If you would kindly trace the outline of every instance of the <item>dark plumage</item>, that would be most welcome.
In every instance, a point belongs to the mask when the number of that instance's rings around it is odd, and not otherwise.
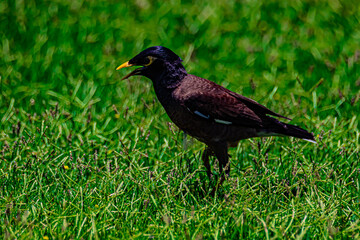
[[[281,122],[270,116],[289,119],[274,112],[254,101],[231,91],[213,82],[187,73],[180,58],[173,51],[161,46],[157,46],[146,49],[127,62],[118,67],[117,70],[125,67],[134,66],[144,66],[135,70],[123,78],[124,79],[134,75],[142,75],[152,80],[156,95],[172,121],[182,130],[186,133],[196,138],[207,145],[202,157],[209,177],[211,177],[211,170],[209,162],[209,156],[213,154],[218,158],[221,172],[225,169],[225,173],[229,175],[230,167],[228,164],[228,147],[237,145],[239,140],[255,137],[272,136],[290,136],[299,138],[313,142],[315,142],[313,135],[300,127]]]

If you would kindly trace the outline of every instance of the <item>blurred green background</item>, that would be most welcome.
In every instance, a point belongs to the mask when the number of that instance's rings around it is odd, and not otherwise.
[[[1,48],[0,57],[1,87],[1,104],[0,111],[3,115],[13,98],[15,107],[21,106],[28,111],[40,112],[58,102],[63,106],[72,110],[76,109],[76,102],[62,102],[66,96],[73,96],[73,90],[78,89],[76,96],[81,102],[79,107],[91,105],[102,111],[107,107],[125,100],[121,94],[113,87],[125,89],[124,83],[111,86],[109,84],[119,80],[125,72],[114,72],[115,67],[149,46],[160,45],[166,46],[183,58],[186,67],[189,72],[212,80],[247,96],[252,97],[265,104],[266,100],[261,101],[277,87],[275,95],[280,101],[280,105],[293,94],[297,101],[299,97],[307,101],[313,102],[314,108],[307,112],[324,119],[329,115],[346,118],[351,118],[354,109],[359,110],[358,104],[360,84],[358,63],[360,52],[359,4],[355,1],[224,1],[170,1],[166,3],[137,0],[128,2],[108,1],[4,1],[0,3]],[[90,103],[84,101],[92,86],[96,89],[93,97],[97,103]],[[293,107],[284,110],[296,115],[297,109]],[[30,99],[34,99],[36,104],[30,106]],[[310,91],[319,84],[316,91]],[[273,110],[282,111],[279,106]]]
[[[358,119],[360,109],[360,1],[324,1],[244,1],[154,1],[142,0],[126,1],[60,0],[46,1],[24,0],[1,0],[0,5],[0,142],[1,178],[0,182],[1,232],[4,238],[95,238],[114,237],[203,238],[276,237],[280,238],[355,237],[359,228],[359,157],[360,139]],[[232,152],[232,176],[220,198],[212,199],[201,193],[202,183],[207,181],[199,155],[204,146],[196,142],[188,150],[182,149],[182,138],[157,101],[149,80],[137,76],[125,81],[119,81],[129,70],[114,71],[116,67],[146,48],[155,45],[167,46],[181,57],[188,72],[210,80],[259,102],[274,111],[294,119],[292,123],[305,127],[314,133],[319,142],[316,147],[299,141],[279,138],[245,141]],[[291,191],[303,191],[304,195],[290,196]],[[302,170],[295,174],[298,162]],[[313,202],[321,204],[313,208]]]

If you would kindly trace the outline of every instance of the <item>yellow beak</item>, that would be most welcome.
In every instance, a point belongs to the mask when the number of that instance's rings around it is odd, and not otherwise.
[[[122,64],[118,67],[117,66],[116,70],[120,70],[120,69],[132,66],[134,65],[128,63],[130,62],[128,61]]]

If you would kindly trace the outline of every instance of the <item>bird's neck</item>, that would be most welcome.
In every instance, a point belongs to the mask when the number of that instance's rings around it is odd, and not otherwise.
[[[187,73],[185,69],[181,63],[175,64],[167,64],[165,63],[164,65],[160,66],[156,69],[153,70],[146,75],[149,79],[151,79],[153,83],[155,88],[169,89],[175,89],[181,82],[185,77]]]
[[[168,108],[170,106],[172,106],[173,97],[172,96],[173,91],[181,84],[182,80],[186,77],[187,73],[183,66],[182,68],[176,68],[176,70],[167,69],[167,70],[162,69],[162,70],[157,73],[161,72],[161,74],[157,74],[156,76],[150,77],[148,77],[152,80],[155,92],[158,99],[168,113],[169,114],[171,115]]]

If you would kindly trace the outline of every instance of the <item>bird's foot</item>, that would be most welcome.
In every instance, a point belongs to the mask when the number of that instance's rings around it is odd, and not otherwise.
[[[211,196],[215,196],[215,194],[219,188],[220,188],[227,177],[229,177],[229,175],[223,172],[223,173],[219,175],[217,174],[210,179],[209,186],[209,191],[212,187],[212,189],[210,193]]]

